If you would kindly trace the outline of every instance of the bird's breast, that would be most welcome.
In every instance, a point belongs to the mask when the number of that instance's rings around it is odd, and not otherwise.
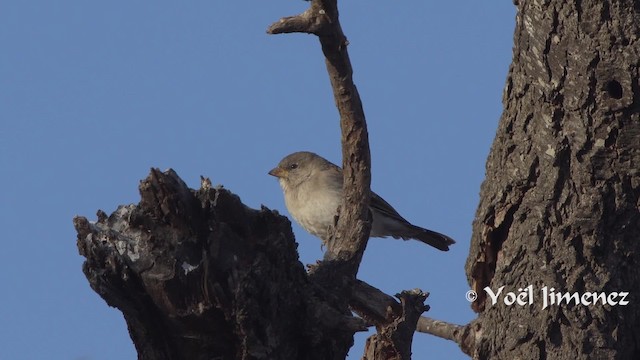
[[[334,219],[341,202],[341,193],[334,191],[307,191],[304,188],[297,192],[288,192],[285,196],[285,201],[288,211],[303,228],[310,233],[323,239],[325,238],[328,230],[333,224]]]

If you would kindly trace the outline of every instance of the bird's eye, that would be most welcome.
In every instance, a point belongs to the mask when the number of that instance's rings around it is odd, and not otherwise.
[[[298,164],[296,163],[292,163],[294,164],[289,165],[289,169],[292,170],[298,168]]]

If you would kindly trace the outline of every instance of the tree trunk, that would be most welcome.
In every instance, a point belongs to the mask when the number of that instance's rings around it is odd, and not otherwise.
[[[640,3],[630,0],[544,1],[522,0],[518,5],[513,57],[504,94],[504,110],[488,161],[466,269],[471,284],[478,296],[472,307],[480,313],[473,327],[476,344],[470,352],[475,359],[640,359],[640,273],[637,268],[640,261],[640,86],[639,80],[640,50]],[[521,304],[507,305],[518,299],[512,295],[520,295]],[[504,286],[494,305],[492,297]]]

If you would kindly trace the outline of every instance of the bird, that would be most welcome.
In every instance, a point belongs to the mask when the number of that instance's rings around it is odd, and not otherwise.
[[[283,191],[286,207],[295,220],[308,232],[320,238],[325,246],[343,197],[343,177],[341,168],[315,153],[306,151],[299,151],[286,156],[268,174],[277,178]],[[372,191],[369,206],[372,222],[371,226],[370,237],[389,237],[406,240],[413,239],[420,241],[442,251],[448,251],[450,245],[456,243],[453,239],[443,234],[414,225],[401,216],[387,201]]]

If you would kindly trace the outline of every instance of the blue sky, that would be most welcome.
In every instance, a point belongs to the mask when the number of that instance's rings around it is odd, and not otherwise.
[[[198,187],[200,174],[238,194],[246,205],[258,209],[261,204],[287,215],[278,181],[266,174],[285,154],[300,150],[314,151],[339,164],[341,160],[338,116],[318,41],[308,34],[267,36],[265,29],[280,17],[299,13],[309,5],[302,1],[108,1],[3,1],[0,17],[0,221],[3,239],[0,254],[0,359],[134,359],[136,355],[120,312],[109,307],[91,290],[81,270],[83,260],[77,253],[72,217],[83,214],[93,221],[97,208],[110,213],[120,204],[138,203],[137,184],[153,167],[172,168],[192,187]],[[349,51],[369,126],[372,161],[372,187],[411,222],[448,234],[459,242],[446,254],[419,243],[372,238],[364,257],[359,277],[391,294],[417,287],[430,292],[428,317],[464,324],[474,317],[464,296],[468,288],[464,268],[485,162],[502,108],[501,97],[511,56],[515,9],[510,1],[376,2],[353,0],[340,2],[342,26],[350,42]],[[414,335],[414,358],[465,358],[455,344],[423,334]],[[319,241],[294,224],[302,262],[311,263],[322,256]],[[358,334],[351,358],[360,358],[366,334]]]

